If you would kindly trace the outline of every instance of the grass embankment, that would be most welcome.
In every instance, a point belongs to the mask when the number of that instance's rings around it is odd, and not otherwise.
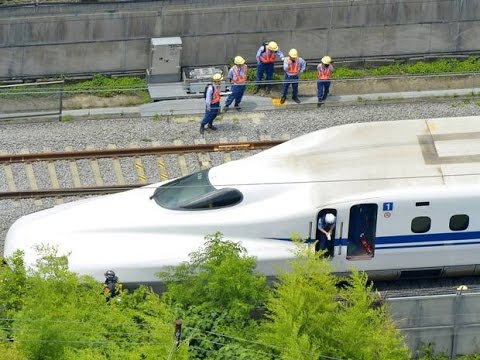
[[[111,78],[101,75],[95,75],[91,80],[65,83],[63,87],[63,109],[72,109],[96,107],[132,106],[150,102],[145,79],[136,77],[127,77]],[[456,74],[480,72],[480,58],[470,57],[464,60],[450,59],[441,59],[431,62],[425,62],[421,61],[414,63],[396,62],[389,65],[373,67],[353,68],[341,65],[335,66],[334,79],[339,79],[412,75]],[[62,88],[60,84],[53,84],[44,86],[12,87],[0,89],[0,102],[16,102],[27,99],[36,102],[41,106],[42,102],[56,104]],[[300,76],[302,80],[313,80],[317,78],[317,72],[313,69],[307,71]],[[247,80],[253,82],[255,78],[255,67],[249,67]],[[282,72],[274,74],[274,80],[281,80],[283,76]],[[254,85],[248,85],[247,92],[252,89]],[[308,64],[313,67],[316,64]]]

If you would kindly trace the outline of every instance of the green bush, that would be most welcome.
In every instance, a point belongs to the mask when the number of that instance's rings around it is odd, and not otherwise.
[[[68,84],[64,87],[66,92],[79,93],[83,93],[88,94],[93,93],[97,96],[106,97],[111,97],[117,95],[126,95],[143,94],[147,88],[146,82],[144,79],[136,77],[130,77],[112,78],[101,75],[95,75],[92,80],[85,81],[74,84]]]

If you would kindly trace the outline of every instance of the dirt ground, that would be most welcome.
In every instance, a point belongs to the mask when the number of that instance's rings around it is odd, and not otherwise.
[[[374,78],[334,80],[331,87],[331,93],[335,95],[359,95],[373,93],[385,93],[407,91],[414,91],[480,88],[480,75],[468,74],[469,75],[427,76],[410,76],[378,79]],[[81,94],[71,97],[64,98],[62,105],[63,110],[106,107],[115,107],[136,106],[145,103],[145,98],[141,95],[119,95],[111,97],[102,97]],[[60,103],[58,95],[52,96],[20,97],[16,96],[11,98],[4,96],[0,96],[0,113],[4,114],[22,112],[54,112],[59,110]],[[305,96],[316,96],[316,81],[300,84],[300,95]],[[281,84],[273,86],[271,97],[280,97]]]
[[[143,97],[139,96],[135,96],[119,95],[111,97],[99,97],[92,95],[78,95],[64,100],[63,105],[63,110],[78,109],[90,108],[113,107],[136,106],[144,103]]]

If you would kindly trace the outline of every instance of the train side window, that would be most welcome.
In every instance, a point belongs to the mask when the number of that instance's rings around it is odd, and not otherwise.
[[[411,231],[414,233],[424,233],[429,231],[431,226],[431,220],[429,217],[425,216],[420,216],[413,219],[412,218],[411,227]]]
[[[467,229],[469,225],[469,216],[464,214],[457,214],[459,215],[455,215],[451,216],[450,220],[449,225],[450,230],[455,231],[462,231]]]
[[[347,251],[347,259],[352,260],[364,260],[374,258],[376,231],[376,227],[378,208],[378,204],[359,204],[351,207],[350,210],[350,214],[348,238]]]

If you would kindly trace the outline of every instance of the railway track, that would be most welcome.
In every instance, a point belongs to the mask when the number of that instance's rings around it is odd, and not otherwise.
[[[122,191],[186,175],[194,171],[206,168],[246,156],[281,143],[285,140],[272,140],[266,139],[259,141],[224,142],[211,144],[201,143],[186,145],[177,142],[173,145],[161,146],[154,144],[150,147],[140,147],[133,145],[128,148],[117,148],[113,145],[109,145],[108,149],[88,149],[80,151],[67,150],[63,152],[53,152],[31,153],[27,151],[17,154],[0,153],[0,168],[7,183],[0,186],[9,191],[0,191],[0,200],[34,198],[38,205],[41,205],[41,198],[54,197],[57,203],[61,203],[63,197],[104,194]]]

